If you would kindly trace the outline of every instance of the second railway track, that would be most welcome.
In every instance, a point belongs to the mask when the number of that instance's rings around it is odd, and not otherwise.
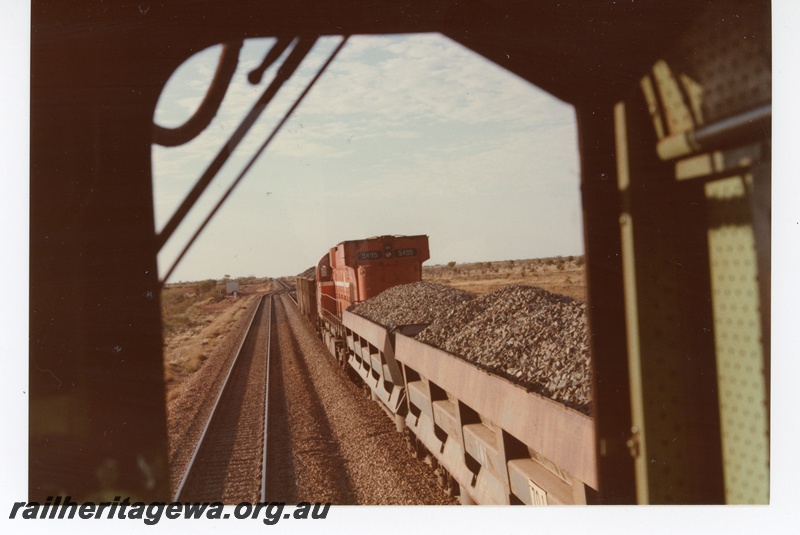
[[[242,342],[192,457],[174,498],[180,501],[218,501],[226,503],[252,502],[263,501],[265,492],[264,461],[265,454],[267,381],[269,362],[270,319],[272,314],[272,296],[263,296],[255,310],[246,334]]]
[[[305,501],[345,504],[450,504],[456,501],[441,492],[430,469],[420,463],[411,463],[403,440],[377,405],[364,398],[362,392],[336,364],[292,302],[287,285],[279,284],[255,308],[246,334],[219,394],[207,394],[217,399],[175,494],[175,500],[182,502],[206,501],[230,504],[275,501],[290,503]]]

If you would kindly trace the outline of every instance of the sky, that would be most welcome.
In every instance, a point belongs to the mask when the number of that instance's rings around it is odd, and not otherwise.
[[[388,234],[403,235],[428,234],[432,256],[426,265],[583,254],[575,116],[573,108],[438,33],[388,36],[353,36],[175,270],[169,282],[243,276],[292,276],[315,264],[328,249],[341,241]],[[271,80],[277,66],[272,67],[259,85],[252,86],[245,74],[260,63],[274,39],[247,40],[241,52],[239,66],[217,117],[199,137],[184,146],[169,148],[154,145],[152,152],[156,227],[159,231]],[[158,257],[162,278],[208,212],[341,40],[339,36],[321,38],[293,78],[284,86]],[[195,54],[176,71],[161,95],[154,119],[158,125],[174,127],[184,122],[196,109],[215,70],[221,47],[216,46]]]

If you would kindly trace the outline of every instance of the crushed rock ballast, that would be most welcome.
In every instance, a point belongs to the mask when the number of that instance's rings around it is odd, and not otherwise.
[[[393,287],[354,308],[354,312],[390,329],[405,324],[431,323],[415,337],[421,341],[476,364],[531,390],[587,414],[591,411],[591,376],[585,308],[586,304],[531,286],[511,285],[475,298],[469,293],[429,282],[420,282]]]
[[[356,306],[353,311],[357,314],[383,326],[390,330],[400,325],[431,323],[441,315],[449,313],[466,301],[473,299],[473,295],[464,291],[433,283],[423,281],[391,287],[372,298]]]

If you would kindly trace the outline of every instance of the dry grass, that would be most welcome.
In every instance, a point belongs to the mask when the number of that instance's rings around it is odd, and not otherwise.
[[[256,279],[241,287],[241,297],[237,299],[223,296],[224,282],[206,281],[195,283],[170,285],[162,291],[162,320],[164,336],[164,371],[169,401],[175,396],[175,387],[192,374],[199,370],[231,328],[244,312],[249,301],[249,297],[269,288],[269,279]]]
[[[554,293],[567,296],[574,300],[586,301],[586,291],[583,261],[583,257],[554,257],[541,259],[482,262],[449,266],[432,266],[423,268],[423,279],[429,281],[468,291],[479,295],[491,292],[509,284],[533,285]]]

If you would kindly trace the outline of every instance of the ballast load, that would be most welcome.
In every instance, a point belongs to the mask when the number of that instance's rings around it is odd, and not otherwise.
[[[392,288],[353,308],[353,312],[379,324],[390,330],[405,323],[430,323],[415,338],[475,364],[549,398],[589,415],[591,408],[591,377],[585,307],[584,303],[533,286],[509,285],[478,297],[463,291],[429,282],[418,282]]]
[[[455,319],[478,300],[453,290],[421,282],[422,264],[429,256],[427,236],[383,236],[340,243],[321,259],[315,270],[316,280],[299,276],[296,282],[298,306],[318,330],[329,350],[341,366],[359,377],[374,400],[378,401],[406,436],[411,449],[418,458],[429,456],[446,491],[459,495],[462,503],[501,504],[582,504],[598,502],[594,420],[572,407],[586,409],[583,390],[566,406],[523,385],[515,374],[501,373],[485,363],[474,362],[442,349],[416,339],[431,323],[433,340],[450,318]],[[367,300],[385,291],[382,297],[398,291],[401,284],[413,298],[383,308]],[[588,385],[581,366],[570,370],[568,381]],[[521,345],[527,335],[523,322],[509,327]],[[567,308],[567,313],[583,317],[579,306]],[[496,360],[502,361],[505,348],[498,346]],[[517,300],[519,291],[511,290],[507,298]],[[427,306],[441,299],[441,307]],[[541,342],[553,344],[552,338]]]

